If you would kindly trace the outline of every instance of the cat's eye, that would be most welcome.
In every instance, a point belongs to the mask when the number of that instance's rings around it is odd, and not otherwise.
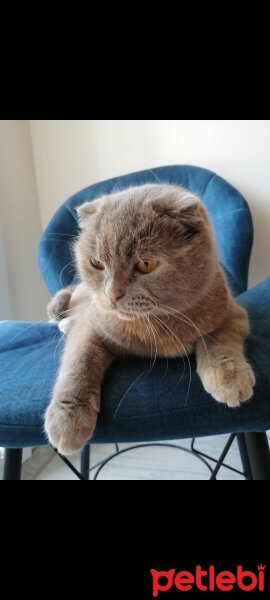
[[[146,274],[150,273],[156,268],[158,263],[157,262],[156,260],[140,260],[136,265],[136,270],[137,270],[142,273]]]
[[[105,265],[100,261],[96,259],[92,258],[90,258],[90,262],[93,267],[100,270],[104,270],[105,269]]]

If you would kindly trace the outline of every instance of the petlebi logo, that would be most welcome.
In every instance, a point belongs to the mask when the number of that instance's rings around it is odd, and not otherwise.
[[[182,592],[187,592],[192,590],[196,590],[204,592],[209,592],[222,591],[227,592],[238,589],[245,592],[256,591],[263,592],[265,589],[265,577],[266,565],[260,563],[254,570],[244,569],[242,565],[237,565],[234,570],[217,570],[215,566],[211,565],[206,567],[197,564],[193,571],[171,569],[167,571],[159,571],[151,568],[152,582],[152,594],[155,598],[164,592],[168,592],[173,589]]]

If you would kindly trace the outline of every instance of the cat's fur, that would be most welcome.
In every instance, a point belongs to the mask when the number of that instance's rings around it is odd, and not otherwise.
[[[60,322],[62,330],[69,331],[59,376],[54,389],[52,401],[47,410],[45,428],[50,441],[64,455],[80,449],[93,433],[100,406],[100,387],[105,372],[115,357],[127,354],[146,356],[173,357],[196,351],[197,369],[205,389],[218,401],[235,408],[252,396],[255,380],[252,370],[244,357],[244,342],[249,330],[247,314],[233,299],[220,266],[209,220],[205,209],[199,199],[184,188],[168,185],[146,185],[125,190],[83,205],[78,210],[82,230],[75,247],[76,260],[82,283],[59,292],[49,305],[49,316]],[[157,267],[149,275],[136,271],[137,261],[158,260]],[[90,258],[103,262],[105,269],[100,270],[91,265]]]

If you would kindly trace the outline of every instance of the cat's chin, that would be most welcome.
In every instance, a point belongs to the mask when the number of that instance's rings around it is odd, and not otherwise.
[[[121,320],[129,321],[133,321],[149,314],[149,311],[136,312],[136,314],[134,311],[130,312],[126,311],[120,309],[115,306],[104,304],[100,302],[96,302],[96,304],[100,311],[115,316]]]
[[[141,319],[145,317],[147,318],[152,311],[144,311],[133,313],[135,312],[129,313],[125,311],[116,310],[115,314],[119,319],[129,321],[135,321]]]
[[[132,321],[136,318],[133,313],[130,313],[119,310],[116,306],[114,307],[110,305],[110,306],[107,305],[105,306],[100,303],[97,305],[100,311],[109,315],[109,314],[120,319],[121,320]]]
[[[119,310],[115,313],[120,320],[133,321],[137,318],[133,315],[126,313],[120,312]]]

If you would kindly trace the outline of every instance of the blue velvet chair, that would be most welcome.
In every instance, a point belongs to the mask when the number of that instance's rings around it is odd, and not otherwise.
[[[101,412],[93,443],[156,441],[230,433],[237,433],[245,474],[248,479],[270,479],[269,449],[265,431],[270,428],[270,278],[247,292],[248,268],[253,236],[251,215],[246,202],[236,189],[211,171],[189,166],[169,166],[123,176],[93,185],[76,194],[58,210],[43,235],[39,250],[39,267],[51,294],[77,280],[70,244],[79,231],[75,207],[99,196],[133,185],[139,185],[149,182],[165,182],[184,185],[201,197],[207,208],[214,227],[221,262],[231,288],[241,304],[250,312],[251,332],[246,351],[256,373],[257,382],[253,399],[238,409],[231,409],[215,401],[204,390],[196,371],[195,358],[191,357],[192,379],[188,398],[189,367],[178,359],[171,359],[165,376],[165,361],[158,360],[150,374],[146,375],[150,362],[135,357],[115,362],[108,371],[103,384]],[[64,341],[56,326],[47,323],[1,322],[0,327],[0,445],[5,447],[5,479],[20,479],[21,451],[23,447],[45,445],[47,441],[43,431],[43,416],[50,398]]]

